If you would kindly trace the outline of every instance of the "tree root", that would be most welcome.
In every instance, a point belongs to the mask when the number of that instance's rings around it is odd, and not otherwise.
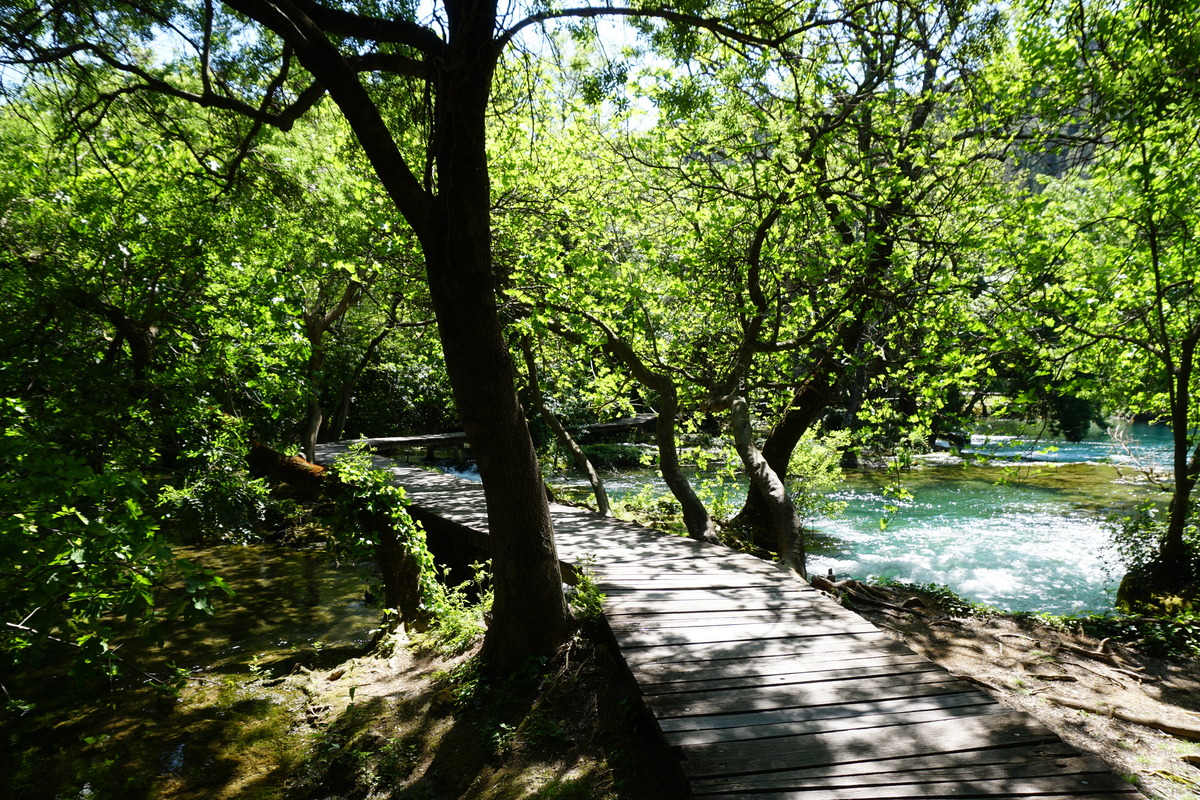
[[[831,595],[840,600],[850,600],[890,610],[898,613],[915,614],[920,613],[926,605],[918,598],[910,598],[900,605],[887,601],[883,592],[854,579],[834,580],[832,573],[828,577],[810,576],[810,585]]]
[[[1052,655],[1062,651],[1099,661],[1111,667],[1113,671],[1128,678],[1139,681],[1144,679],[1143,668],[1128,663],[1110,650],[1110,639],[1106,638],[1100,642],[1094,650],[1065,642],[1056,642],[1050,651]],[[1033,642],[1038,642],[1035,638],[1024,634],[1009,632],[997,633],[998,637],[1018,638]]]
[[[1152,728],[1180,738],[1200,740],[1200,725],[1178,724],[1139,714],[1119,707],[1100,704],[1049,693],[1038,695],[1059,705]]]
[[[1064,642],[1057,643],[1056,647],[1075,654],[1100,661],[1113,667],[1124,674],[1139,680],[1141,676],[1136,674],[1141,668],[1131,665],[1119,658],[1116,654],[1109,651],[1109,645],[1110,639],[1106,638],[1100,642],[1096,649],[1092,650]]]

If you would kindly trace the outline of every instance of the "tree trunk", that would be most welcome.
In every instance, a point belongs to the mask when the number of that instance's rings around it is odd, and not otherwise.
[[[795,448],[802,437],[820,418],[831,401],[833,394],[827,375],[818,373],[813,375],[796,393],[788,408],[772,428],[765,440],[761,453],[768,467],[783,481],[787,481],[791,458]],[[735,526],[752,532],[754,544],[773,551],[777,541],[765,535],[769,528],[771,514],[768,502],[753,482],[748,490],[746,500],[741,510],[732,522]]]
[[[354,369],[342,387],[339,396],[338,409],[328,428],[328,436],[330,440],[340,440],[343,436],[345,427],[353,400],[354,392],[362,375],[375,352],[393,329],[390,325],[385,328],[371,340],[356,364]]]
[[[597,503],[597,511],[604,516],[610,516],[611,512],[608,497],[603,483],[595,468],[582,449],[562,424],[555,414],[546,406],[540,384],[539,373],[534,352],[529,337],[524,337],[521,344],[526,364],[531,396],[539,414],[551,429],[560,445],[570,453],[575,464],[587,477]]]
[[[735,446],[751,479],[753,486],[768,508],[776,537],[776,550],[784,563],[797,571],[803,578],[807,579],[806,560],[802,524],[793,502],[777,472],[773,470],[754,443],[747,402],[743,393],[739,391],[730,398],[729,414]]]
[[[421,576],[420,565],[415,554],[400,541],[388,515],[368,512],[359,515],[363,523],[374,530],[378,538],[376,553],[382,577],[384,607],[397,610],[401,622],[408,626],[423,627],[428,621],[421,606]]]
[[[497,18],[496,0],[444,0],[446,43],[423,38],[421,45],[429,49],[426,75],[435,104],[429,175],[436,175],[436,193],[411,170],[377,104],[329,35],[296,7],[257,0],[224,0],[228,5],[272,28],[291,45],[297,58],[337,105],[356,136],[381,183],[421,242],[430,292],[455,401],[483,478],[492,553],[495,602],[483,654],[489,670],[506,671],[520,667],[529,657],[551,654],[568,636],[569,622],[546,498],[531,438],[516,396],[512,366],[499,319],[492,273],[490,214],[491,201],[485,134],[491,83],[500,48],[494,40]]]
[[[1178,362],[1172,379],[1174,383],[1171,410],[1173,438],[1173,491],[1169,509],[1167,529],[1160,553],[1160,560],[1166,572],[1164,577],[1185,583],[1193,579],[1191,554],[1184,537],[1192,505],[1191,496],[1200,475],[1200,443],[1189,452],[1190,383],[1194,367],[1195,350],[1200,340],[1200,325],[1181,344]]]
[[[659,455],[659,468],[664,480],[681,506],[685,525],[691,537],[704,541],[716,541],[716,527],[703,503],[695,493],[680,465],[676,440],[676,417],[678,413],[678,397],[673,383],[666,392],[660,391],[658,414],[655,425],[655,437]]]
[[[674,382],[667,376],[653,371],[642,361],[628,344],[620,339],[606,326],[601,325],[606,335],[605,349],[610,355],[628,366],[636,379],[659,395],[659,405],[655,428],[655,438],[659,455],[659,468],[665,482],[680,505],[688,535],[702,541],[716,541],[716,527],[703,503],[695,493],[680,466],[675,432],[678,409],[678,395]]]
[[[323,415],[317,385],[311,385],[306,407],[306,417],[301,433],[301,442],[305,459],[311,462],[315,460],[315,448],[323,419]]]
[[[499,317],[493,281],[490,218],[491,200],[486,149],[485,122],[495,56],[493,40],[495,5],[484,2],[447,3],[450,45],[437,79],[435,156],[439,191],[430,210],[430,224],[422,240],[430,291],[455,401],[479,468],[488,509],[494,595],[493,621],[486,635],[483,654],[489,668],[500,673],[517,670],[531,656],[549,655],[565,640],[570,628],[546,495],[529,430],[516,395],[512,365]]]

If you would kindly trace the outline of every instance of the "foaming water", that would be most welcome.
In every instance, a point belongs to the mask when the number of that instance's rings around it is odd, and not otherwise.
[[[832,496],[848,505],[840,518],[809,520],[809,569],[816,574],[832,570],[839,576],[943,584],[968,599],[1007,610],[1081,614],[1111,610],[1123,569],[1114,556],[1108,518],[1124,514],[1146,496],[1145,470],[1161,472],[1169,467],[1170,431],[1163,426],[1125,425],[1108,432],[1095,429],[1087,440],[1077,443],[1045,440],[1027,430],[998,431],[974,436],[964,453],[976,455],[975,465],[952,457],[953,466],[920,466],[899,478],[913,499],[900,503],[886,496],[883,487],[892,477],[880,471],[846,473],[844,485]],[[605,480],[610,496],[619,498],[653,485],[661,495],[667,491],[656,473],[625,473]],[[736,484],[718,488],[709,495],[730,495],[736,512],[746,489],[744,477]]]
[[[859,485],[837,495],[849,505],[841,518],[816,521],[815,526],[823,535],[814,544],[809,569],[817,573],[832,570],[840,576],[944,584],[966,598],[1010,611],[1043,611],[1057,613],[1085,613],[1110,609],[1119,577],[1111,562],[1111,537],[1099,508],[1084,509],[1060,491],[1032,484],[998,485],[983,479],[975,477],[952,478],[924,475],[912,478],[913,501],[897,504],[865,484],[872,476],[855,480]],[[899,505],[899,511],[889,512],[888,505]],[[888,521],[881,531],[880,520]]]
[[[977,433],[971,436],[969,446],[962,452],[973,455],[1036,462],[1063,463],[1093,463],[1123,465],[1160,470],[1170,469],[1172,454],[1172,433],[1168,426],[1140,423],[1116,422],[1107,429],[1093,428],[1081,442],[1071,442],[1046,439],[1035,427],[1014,432]]]

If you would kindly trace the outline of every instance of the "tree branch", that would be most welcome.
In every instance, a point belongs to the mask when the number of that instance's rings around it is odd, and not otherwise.
[[[507,29],[496,39],[497,49],[503,49],[522,29],[557,19],[613,17],[647,18],[660,19],[710,31],[717,35],[742,44],[766,48],[777,47],[802,34],[815,28],[837,24],[851,24],[850,18],[810,18],[800,25],[773,36],[758,36],[732,27],[716,18],[705,18],[664,7],[656,8],[623,8],[612,6],[598,6],[546,11],[528,16]]]

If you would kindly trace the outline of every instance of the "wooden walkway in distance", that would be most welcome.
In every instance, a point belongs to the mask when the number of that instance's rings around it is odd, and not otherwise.
[[[749,555],[605,518],[582,509],[551,505],[560,559],[567,563],[589,562],[606,596],[605,614],[617,644],[666,740],[677,753],[693,797],[825,800],[881,800],[929,798],[1107,798],[1133,800],[1143,797],[1098,759],[1080,754],[1031,717],[1008,708],[899,643],[794,576]],[[378,459],[406,489],[415,508],[461,526],[486,533],[486,510],[480,485]],[[318,447],[320,461],[331,458],[337,445]]]

